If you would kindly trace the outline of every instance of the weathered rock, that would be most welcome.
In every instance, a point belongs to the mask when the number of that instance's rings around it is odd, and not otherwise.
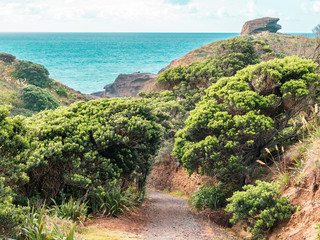
[[[138,93],[142,90],[146,83],[152,81],[154,82],[157,76],[156,74],[148,73],[142,73],[136,72],[138,73],[126,74],[120,74],[116,79],[114,83],[107,85],[104,87],[105,91],[105,95],[109,97],[136,97]]]
[[[98,91],[100,92],[95,92],[88,95],[93,96],[91,97],[95,99],[98,98],[102,98],[107,97],[105,91]]]
[[[277,18],[265,17],[264,18],[260,18],[248,21],[244,24],[243,29],[242,27],[241,35],[249,35],[266,31],[269,32],[276,33],[280,28],[281,30],[281,25],[277,24],[277,22],[281,19]]]

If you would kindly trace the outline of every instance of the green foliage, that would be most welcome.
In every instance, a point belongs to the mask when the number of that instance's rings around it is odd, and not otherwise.
[[[226,202],[226,199],[229,195],[227,190],[224,185],[220,185],[216,186],[212,185],[214,186],[208,186],[202,187],[191,196],[190,200],[189,200],[192,206],[193,207],[198,210],[202,210],[206,208],[213,210],[219,209],[225,206]]]
[[[286,197],[281,198],[281,195],[278,191],[279,186],[273,183],[269,183],[260,181],[256,181],[256,186],[250,185],[243,186],[243,191],[238,191],[234,193],[232,197],[228,199],[229,203],[226,208],[227,212],[233,213],[233,217],[230,222],[234,224],[240,221],[244,221],[248,228],[246,229],[252,233],[252,239],[262,239],[265,232],[275,225],[279,221],[290,218],[292,213],[294,212],[294,208],[290,205],[289,201]]]
[[[41,111],[47,109],[54,109],[58,108],[61,104],[60,103],[48,90],[32,85],[29,85],[23,88],[22,89],[19,98],[21,99],[24,104],[25,108],[34,111]]]
[[[82,200],[73,200],[72,196],[67,202],[63,202],[61,205],[57,205],[56,201],[54,199],[52,200],[55,206],[54,205],[54,210],[56,213],[58,217],[63,218],[70,219],[74,221],[79,221],[85,219],[87,215],[88,209],[87,205],[86,203],[81,201]]]
[[[296,116],[311,103],[315,101],[319,77],[316,71],[318,65],[309,60],[293,57],[288,57],[283,59],[275,59],[271,61],[249,66],[237,73],[234,77],[222,78],[209,88],[204,98],[191,113],[185,123],[185,127],[177,133],[174,150],[174,155],[190,173],[199,171],[203,174],[214,175],[223,183],[238,185],[244,177],[248,168],[253,165],[266,147],[275,143],[284,141],[295,136],[301,125],[291,126],[289,120]]]
[[[17,61],[14,65],[14,69],[12,73],[12,76],[18,79],[25,80],[30,84],[43,88],[49,87],[51,85],[52,81],[49,77],[49,73],[47,69],[44,66],[27,61]]]
[[[13,203],[13,199],[15,194],[12,191],[10,187],[5,187],[4,183],[5,179],[4,178],[0,178],[0,237],[7,237],[15,232],[12,232],[19,226],[24,219],[25,217],[25,213],[28,209],[29,208],[24,208],[17,206]]]
[[[46,226],[45,217],[45,205],[43,205],[43,206],[38,213],[33,207],[32,211],[25,216],[25,220],[22,224],[21,228],[22,232],[20,238],[18,239],[37,240],[74,240],[75,238],[75,232],[76,224],[74,224],[68,232],[63,225],[62,230],[54,223],[54,227],[52,231],[49,231]]]
[[[320,224],[317,224],[315,228],[315,229],[319,230],[317,234],[317,235],[316,239],[320,239],[320,229],[319,231],[320,227]]]
[[[64,97],[68,97],[68,93],[67,92],[63,87],[59,86],[56,90],[56,93],[60,96]]]
[[[101,187],[95,188],[92,194],[92,198],[90,202],[92,203],[93,209],[94,211],[98,211],[105,215],[118,216],[116,215],[122,214],[134,207],[134,199],[129,196],[123,189],[121,189],[119,185],[115,183],[110,183],[109,186],[105,187]]]
[[[55,224],[54,223],[54,228],[52,232],[53,238],[51,239],[58,240],[74,240],[75,238],[75,236],[76,224],[73,225],[69,231],[65,229],[64,225],[62,229],[62,230]]]
[[[195,103],[199,102],[204,94],[204,89],[222,77],[233,76],[238,70],[242,69],[248,65],[258,63],[259,61],[259,57],[255,51],[253,42],[246,39],[233,38],[222,42],[216,52],[216,56],[213,58],[205,61],[192,63],[187,66],[180,66],[166,70],[159,75],[157,79],[157,84],[162,88],[173,91],[177,97],[181,98],[186,109],[189,110],[194,108]]]
[[[75,197],[81,197],[90,189],[96,188],[114,180],[121,180],[126,187],[132,182],[137,182],[139,190],[142,190],[151,167],[152,157],[158,148],[163,131],[163,127],[158,122],[164,123],[167,117],[162,113],[157,113],[153,109],[150,101],[131,99],[103,99],[94,101],[76,103],[68,107],[60,108],[54,111],[44,111],[27,120],[30,148],[20,154],[19,159],[26,167],[25,171],[31,180],[19,189],[27,198],[40,193],[41,198],[48,199],[55,198],[59,192],[67,192]]]
[[[7,53],[1,52],[0,55],[0,61],[4,61],[3,62],[11,64],[12,63],[16,60],[16,57],[12,55]]]
[[[16,156],[23,152],[23,151],[29,147],[26,135],[27,130],[25,126],[25,122],[23,118],[19,116],[12,118],[9,117],[9,108],[5,106],[0,106],[0,177],[5,177],[4,183],[8,184],[9,181],[12,188],[16,184],[22,184],[29,180],[24,171],[24,166],[19,164],[19,162],[16,158]]]
[[[32,208],[32,211],[27,215],[23,224],[22,231],[23,231],[24,239],[33,240],[44,240],[48,239],[47,237],[48,233],[46,231],[44,219],[45,209],[44,204],[39,213],[36,212],[34,208]]]

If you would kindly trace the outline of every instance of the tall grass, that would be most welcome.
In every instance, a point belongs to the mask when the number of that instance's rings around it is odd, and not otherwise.
[[[87,204],[85,202],[81,202],[81,200],[73,200],[73,198],[71,197],[68,202],[65,202],[60,205],[57,205],[56,201],[53,199],[52,200],[55,206],[54,205],[54,210],[57,214],[59,217],[69,219],[76,221],[82,221],[86,219],[88,208]]]
[[[46,225],[47,221],[48,221],[46,213],[45,204],[38,212],[33,208],[26,216],[26,218],[21,227],[21,232],[17,238],[22,240],[75,240],[75,236],[76,224],[69,228],[64,225],[60,227],[55,223],[52,223],[54,226],[52,230],[49,230]],[[48,219],[51,221],[51,218]]]
[[[103,215],[107,215],[116,216],[120,214],[124,214],[126,211],[130,211],[134,206],[134,199],[122,189],[120,187],[118,184],[113,183],[108,186],[109,187],[104,188],[96,189],[95,193],[91,196],[93,197],[92,201],[91,201],[93,205],[92,207],[94,211],[102,213]]]

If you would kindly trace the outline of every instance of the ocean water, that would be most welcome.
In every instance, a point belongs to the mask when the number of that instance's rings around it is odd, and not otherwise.
[[[200,47],[208,43],[219,40],[227,39],[239,35],[236,33],[0,33],[0,52],[6,52],[15,55],[18,59],[27,60],[44,65],[49,71],[52,78],[59,81],[76,90],[86,93],[90,93],[103,90],[103,87],[107,84],[113,83],[116,77],[121,73],[146,72],[156,73],[160,70],[168,65],[171,61],[184,55],[193,49]]]
[[[226,39],[239,35],[236,33],[0,33],[0,52],[7,52],[13,54],[19,59],[32,61],[44,65],[49,71],[52,78],[59,81],[76,90],[86,93],[101,91],[106,84],[113,83],[116,77],[121,73],[146,72],[156,73],[160,70],[168,65],[171,61],[184,55],[193,49],[197,48],[214,41]],[[304,34],[298,33],[302,35],[311,36],[313,34]]]

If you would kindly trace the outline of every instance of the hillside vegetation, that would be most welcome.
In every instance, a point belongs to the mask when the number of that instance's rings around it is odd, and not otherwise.
[[[54,109],[62,105],[69,105],[73,102],[81,100],[87,100],[87,98],[82,94],[50,78],[48,70],[44,66],[27,61],[18,60],[12,55],[5,53],[0,53],[0,105],[11,105],[11,115],[17,115],[19,114],[28,116],[45,109]]]
[[[82,96],[49,78],[49,73],[43,66],[29,62],[20,61],[7,54],[2,57],[1,80],[8,91],[3,93],[0,109],[0,236],[18,239],[77,239],[76,223],[83,222],[90,216],[116,216],[127,212],[140,205],[144,201],[147,178],[153,167],[165,161],[175,162],[177,167],[181,164],[189,174],[198,173],[216,178],[209,184],[201,187],[190,199],[191,205],[200,210],[207,208],[214,210],[226,209],[232,216],[231,223],[245,225],[252,239],[261,239],[283,220],[288,219],[299,207],[292,204],[290,199],[280,193],[281,181],[271,181],[266,172],[269,168],[275,176],[284,176],[280,168],[273,170],[272,165],[281,166],[281,155],[276,161],[273,155],[280,154],[278,146],[289,145],[296,142],[303,136],[312,134],[308,123],[311,119],[310,106],[317,106],[319,98],[319,79],[318,64],[314,61],[274,50],[270,43],[285,41],[284,45],[297,39],[275,34],[266,36],[264,41],[257,39],[259,35],[252,37],[239,37],[206,45],[201,53],[194,51],[189,55],[196,56],[197,62],[168,69],[162,72],[157,79],[158,92],[140,93],[140,99],[125,98],[100,99],[87,102],[82,101],[66,105]],[[8,103],[15,115],[20,112],[27,115],[40,111],[30,117],[20,116],[11,117]],[[68,223],[58,226],[62,219],[68,219]],[[48,224],[52,221],[56,224],[52,229]]]
[[[267,51],[265,52],[257,49],[261,56],[265,55],[265,57],[269,57],[267,53],[272,51],[277,54],[281,54],[284,56],[290,56],[295,55],[301,57],[305,57],[309,58],[313,56],[316,45],[316,38],[309,37],[296,35],[290,35],[278,33],[263,32],[248,36],[240,36],[235,38],[240,39],[244,39],[255,42],[256,41],[260,41],[264,42],[264,49],[262,49]],[[194,49],[184,56],[171,62],[165,69],[180,66],[185,66],[189,64],[194,62],[203,61],[209,58],[216,57],[219,52],[220,45],[224,43],[225,39],[220,41],[216,41],[203,46],[197,49]]]

